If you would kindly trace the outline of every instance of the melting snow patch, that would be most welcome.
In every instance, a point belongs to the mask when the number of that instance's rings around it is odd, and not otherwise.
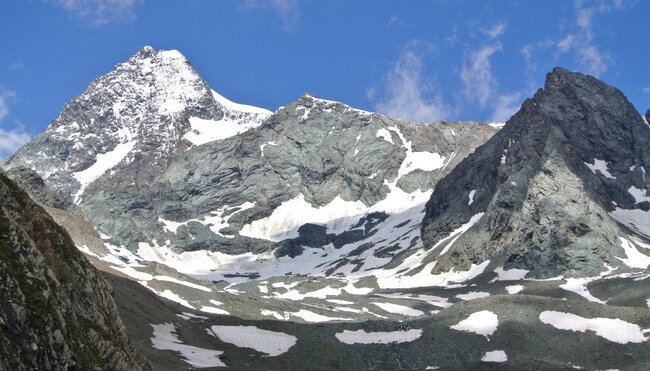
[[[574,314],[554,311],[545,311],[539,314],[539,318],[543,323],[548,324],[558,329],[581,332],[592,331],[598,336],[602,337],[610,341],[622,344],[633,343],[640,343],[647,340],[644,335],[642,330],[638,325],[624,321],[620,319],[600,318],[585,318]]]
[[[266,117],[271,116],[272,112],[263,108],[242,104],[236,103],[224,97],[215,91],[211,90],[212,95],[215,100],[224,107],[232,111],[256,114]]]
[[[514,269],[504,270],[503,267],[499,267],[493,270],[497,275],[497,277],[491,281],[512,281],[523,280],[529,271],[528,270],[512,268]]]
[[[384,128],[382,128],[377,131],[376,136],[378,138],[382,138],[386,141],[392,144],[394,144],[390,131]]]
[[[285,320],[285,321],[289,319],[289,316],[287,315],[282,316],[279,312],[270,310],[262,309],[261,310],[261,315],[266,316],[271,316],[279,320]]]
[[[262,120],[254,120],[234,119],[224,115],[224,118],[218,121],[212,120],[208,120],[190,116],[189,120],[191,128],[183,137],[195,145],[201,145],[212,141],[225,139],[236,135],[260,125]]]
[[[505,287],[506,291],[510,294],[516,294],[524,290],[525,287],[522,285],[511,285]]]
[[[486,362],[496,362],[500,363],[502,362],[506,362],[508,358],[505,352],[501,350],[497,350],[493,351],[490,351],[485,353],[484,355],[481,359],[481,361]]]
[[[178,316],[183,316],[194,319],[208,319],[208,317],[198,315],[188,312],[183,312]]]
[[[448,286],[452,283],[459,283],[467,281],[474,278],[482,273],[489,264],[489,259],[479,265],[472,264],[469,270],[465,271],[456,271],[452,267],[451,271],[433,275],[430,273],[437,261],[430,263],[423,267],[419,273],[412,275],[401,275],[384,277],[378,275],[377,282],[381,289],[396,288],[411,288],[437,286]]]
[[[612,179],[617,179],[608,171],[607,166],[608,168],[608,163],[605,161],[597,159],[594,159],[594,163],[590,164],[585,162],[585,164],[593,173],[597,175],[597,171],[599,171],[604,177]]]
[[[76,180],[80,183],[80,187],[78,191],[75,195],[75,202],[79,203],[82,195],[88,185],[101,176],[107,171],[120,163],[134,147],[137,141],[132,141],[118,144],[113,150],[102,154],[98,154],[94,164],[84,170],[72,174]]]
[[[154,276],[153,279],[160,281],[172,282],[181,285],[199,290],[207,292],[211,292],[212,290],[208,287],[190,282],[179,280],[175,278],[167,276],[163,276],[159,275],[160,276]]]
[[[458,228],[452,232],[451,232],[449,236],[441,240],[432,247],[435,249],[443,243],[450,239],[452,240],[442,249],[439,255],[442,255],[446,253],[460,236],[468,230],[480,220],[485,213],[481,212],[476,214],[472,216],[468,222],[462,225]]]
[[[617,258],[628,266],[632,268],[636,268],[645,269],[650,265],[650,257],[642,253],[635,247],[633,243],[628,240],[624,238],[618,237],[624,250],[626,257],[625,259],[621,258]],[[649,226],[650,225],[650,221],[648,221]],[[648,215],[650,220],[650,213],[649,215]]]
[[[346,330],[340,333],[336,333],[335,335],[338,340],[346,344],[378,344],[401,343],[414,341],[420,337],[422,333],[422,329],[411,329],[404,331],[380,332],[367,332],[363,330],[352,331]]]
[[[451,327],[451,329],[460,331],[471,332],[488,337],[488,336],[493,334],[496,330],[498,326],[498,318],[496,314],[490,311],[484,310],[485,311],[476,312],[472,314],[466,319]]]
[[[178,338],[176,334],[176,330],[174,325],[170,323],[166,323],[158,325],[152,325],[154,331],[151,339],[153,347],[160,350],[169,350],[179,352],[186,362],[196,368],[217,367],[227,367],[218,357],[224,352],[220,351],[200,348],[183,344]]]
[[[202,306],[200,309],[200,311],[208,313],[223,315],[229,315],[231,314],[227,311],[219,308],[208,306]]]
[[[647,190],[637,188],[633,186],[628,189],[628,193],[630,193],[634,198],[636,203],[640,203],[645,201],[649,201],[650,203],[650,197],[647,196]]]
[[[642,234],[650,238],[650,211],[646,211],[639,209],[625,209],[617,208],[608,214],[617,221]]]
[[[416,170],[431,171],[441,168],[444,164],[445,157],[437,153],[423,152],[414,152],[407,149],[407,156],[403,161],[398,172],[398,178],[399,178]]]
[[[329,317],[312,312],[308,310],[301,309],[300,311],[296,312],[289,312],[290,315],[300,318],[307,322],[311,322],[318,323],[322,322],[341,321],[348,321],[352,319],[348,318]]]
[[[270,356],[277,356],[287,352],[290,348],[296,344],[297,337],[280,332],[276,332],[265,330],[252,326],[212,326],[209,331],[222,341],[228,343],[233,344],[239,347],[250,348],[262,353],[265,353]]]
[[[476,191],[477,190],[471,190],[468,197],[469,197],[468,205],[470,205],[474,202],[474,198]]]
[[[351,305],[356,303],[344,300],[332,299],[327,299],[327,301],[335,304],[342,305]]]
[[[472,291],[472,292],[461,294],[456,295],[457,298],[466,301],[489,297],[491,295],[487,292],[476,292]]]
[[[390,313],[403,315],[406,316],[416,317],[424,315],[424,312],[410,307],[391,303],[384,303],[374,302],[373,304],[379,307],[385,311]]]
[[[587,284],[597,279],[599,277],[588,277],[586,278],[570,278],[566,279],[566,283],[559,286],[561,288],[575,293],[583,297],[589,301],[598,303],[602,304],[606,304],[606,301],[604,301],[595,297],[588,291]]]

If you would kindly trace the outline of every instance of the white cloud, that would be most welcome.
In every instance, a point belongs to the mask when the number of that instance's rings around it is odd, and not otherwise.
[[[62,8],[70,12],[80,19],[94,26],[99,26],[115,22],[127,21],[133,20],[135,16],[134,12],[135,6],[142,0],[50,0]]]
[[[592,3],[588,3],[578,0],[575,2],[576,14],[575,23],[577,27],[574,31],[567,34],[557,41],[555,46],[558,53],[562,54],[570,51],[574,52],[578,62],[587,73],[597,76],[607,71],[613,64],[613,60],[611,56],[605,52],[595,43],[594,18],[596,15],[605,13],[623,8],[622,1]],[[588,8],[585,4],[594,5]]]
[[[496,100],[495,107],[490,120],[493,122],[504,122],[508,120],[512,115],[518,111],[521,105],[522,101],[522,93],[516,92],[517,93],[505,94],[499,95]]]
[[[650,86],[647,87],[643,88],[642,87],[642,92],[650,94]]]
[[[423,78],[423,67],[422,58],[413,48],[405,48],[399,58],[387,75],[385,89],[385,98],[376,104],[375,109],[380,112],[390,116],[408,120],[429,122],[445,118],[450,115],[450,108],[443,101],[441,96],[433,91],[432,84]],[[370,89],[368,95],[370,99],[374,100],[377,94],[375,89]]]
[[[8,100],[11,98],[15,97],[15,92],[5,88],[1,85],[0,86],[0,121],[2,121],[9,113],[9,105]]]
[[[480,31],[491,39],[494,39],[504,34],[508,26],[508,22],[500,22],[498,23],[492,27],[487,29],[480,29]]]
[[[300,17],[300,10],[298,0],[245,0],[244,5],[245,7],[254,8],[271,8],[282,18],[285,28],[288,30],[295,26]]]
[[[15,125],[13,129],[6,130],[0,127],[0,159],[2,159],[19,148],[31,139],[31,137],[24,129],[23,125]],[[9,102],[10,99],[16,97],[15,92],[4,87],[5,86],[0,85],[0,123],[9,116],[10,111]]]
[[[471,100],[477,100],[483,109],[496,93],[498,88],[498,84],[493,75],[490,58],[497,52],[503,50],[500,42],[492,45],[488,45],[470,54],[468,59],[466,59],[462,67],[460,76],[464,87],[464,95]]]
[[[0,127],[0,159],[4,158],[15,151],[30,140],[31,136],[22,128],[18,128],[11,130],[5,130]]]

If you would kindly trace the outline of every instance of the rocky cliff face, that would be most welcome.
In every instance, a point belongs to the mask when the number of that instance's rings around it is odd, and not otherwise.
[[[438,259],[434,270],[447,271],[453,267],[460,269],[488,262],[492,268],[502,266],[530,270],[529,277],[592,276],[611,269],[647,268],[649,259],[638,251],[650,237],[650,212],[650,178],[646,174],[650,161],[650,128],[621,92],[591,77],[557,68],[548,75],[544,88],[524,103],[522,107],[491,140],[466,159],[438,184],[427,205],[422,230],[425,248],[433,249],[432,258]],[[472,227],[449,246],[442,240],[461,226]]]
[[[111,295],[112,289],[76,248],[66,232],[53,221],[41,207],[37,205],[9,179],[0,174],[0,369],[13,370],[44,369],[99,369],[134,370],[141,369],[141,362],[133,351]]]

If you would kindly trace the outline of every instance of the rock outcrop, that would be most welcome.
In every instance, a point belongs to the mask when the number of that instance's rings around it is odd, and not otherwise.
[[[143,368],[143,361],[137,356],[132,348],[112,297],[112,288],[100,274],[77,249],[66,232],[52,220],[42,207],[36,204],[6,176],[0,174],[0,370],[59,369],[138,370]]]
[[[436,248],[431,257],[438,260],[434,271],[466,268],[489,260],[491,267],[519,268],[529,270],[529,277],[547,278],[557,276],[593,276],[610,269],[646,268],[648,263],[631,260],[638,247],[633,238],[650,239],[648,206],[650,178],[645,174],[650,164],[650,128],[621,92],[592,77],[556,68],[548,76],[544,87],[524,103],[522,107],[490,141],[469,156],[438,184],[427,205],[422,230],[425,248]],[[439,242],[453,231],[471,221],[474,225],[456,240],[450,248]]]

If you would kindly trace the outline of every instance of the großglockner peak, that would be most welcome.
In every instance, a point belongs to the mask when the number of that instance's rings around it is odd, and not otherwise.
[[[76,204],[91,195],[95,186],[117,188],[142,187],[159,175],[173,159],[194,146],[233,135],[259,125],[271,112],[260,108],[233,103],[211,89],[181,53],[175,50],[156,50],[147,45],[125,62],[117,65],[108,73],[92,82],[83,94],[76,97],[64,107],[60,114],[47,129],[6,161],[5,167],[22,166],[35,169],[50,187],[70,191]],[[141,171],[144,165],[148,171]]]
[[[646,173],[650,165],[650,127],[620,91],[592,77],[557,68],[547,75],[545,86],[523,104],[521,108],[492,139],[469,156],[438,184],[427,205],[422,230],[425,246],[430,249],[427,262],[436,262],[434,272],[444,272],[452,269],[490,272],[495,269],[517,269],[529,271],[528,277],[544,278],[559,277],[593,277],[615,270],[619,273],[632,270],[645,271],[650,264],[650,258],[641,252],[648,248],[650,239],[650,177]],[[457,236],[451,244],[447,237],[451,234]]]

